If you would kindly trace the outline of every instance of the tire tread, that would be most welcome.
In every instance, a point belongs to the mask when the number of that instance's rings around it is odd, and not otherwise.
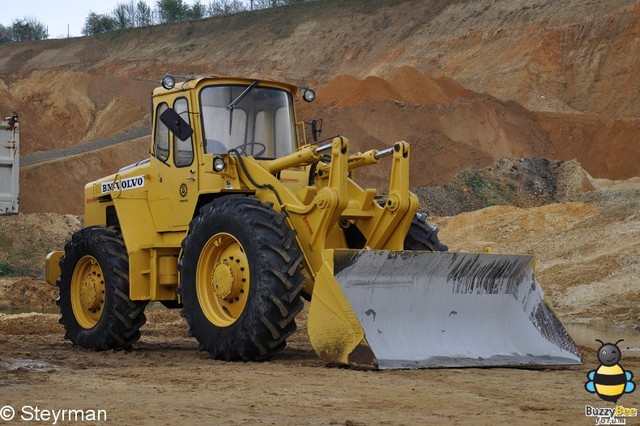
[[[225,196],[203,206],[198,216],[191,221],[188,234],[182,244],[182,255],[179,261],[181,276],[179,290],[183,303],[182,315],[187,319],[190,333],[214,359],[235,360],[265,360],[286,347],[286,339],[296,330],[295,317],[303,308],[300,293],[304,285],[304,279],[300,270],[303,257],[297,245],[294,231],[289,228],[285,214],[276,212],[269,203],[264,203],[252,196]],[[200,247],[217,232],[222,221],[233,229],[224,231],[236,236],[232,231],[242,234],[243,230],[250,230],[251,235],[243,244],[252,244],[254,253],[260,254],[249,260],[252,273],[250,295],[244,313],[229,327],[218,327],[207,320],[199,304],[195,287],[195,280]]]
[[[65,255],[60,259],[61,276],[56,280],[61,295],[57,302],[61,311],[60,323],[65,327],[65,338],[72,341],[74,345],[96,350],[129,350],[140,337],[140,329],[146,322],[144,311],[147,302],[132,301],[129,297],[128,257],[124,242],[117,230],[98,226],[83,229],[73,234],[65,243]],[[92,255],[99,261],[105,280],[105,302],[102,315],[97,324],[92,329],[85,329],[78,324],[71,305],[71,279],[77,261],[85,255]]]

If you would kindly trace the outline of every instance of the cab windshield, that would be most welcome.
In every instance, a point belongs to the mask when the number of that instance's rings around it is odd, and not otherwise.
[[[248,155],[260,158],[276,158],[291,153],[295,148],[295,130],[291,94],[283,90],[262,87],[256,82],[250,85],[210,86],[203,89],[200,95],[203,128],[205,141],[205,153],[223,154],[234,148],[242,155]]]

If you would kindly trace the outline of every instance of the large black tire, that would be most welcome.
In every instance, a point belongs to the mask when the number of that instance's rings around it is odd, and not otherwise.
[[[183,306],[182,314],[189,324],[189,334],[197,339],[201,349],[209,352],[214,359],[230,360],[264,360],[286,347],[286,338],[296,330],[295,317],[304,306],[299,296],[305,281],[300,271],[302,257],[295,240],[295,234],[288,226],[284,214],[277,214],[269,204],[264,204],[252,196],[224,196],[202,207],[191,223],[189,232],[182,245],[183,250],[179,265],[181,274],[179,290]]]
[[[431,225],[426,219],[427,215],[423,213],[417,213],[414,217],[408,233],[405,238],[404,245],[404,250],[419,250],[436,252],[437,251],[447,251],[448,247],[440,242],[438,235],[439,229],[435,226]]]
[[[56,282],[61,294],[57,302],[61,312],[60,322],[66,329],[65,337],[81,347],[97,350],[119,350],[130,349],[140,336],[140,329],[146,320],[144,313],[146,302],[132,301],[129,297],[129,267],[127,251],[119,233],[114,228],[91,227],[75,232],[65,245],[65,254],[60,261],[61,275]]]

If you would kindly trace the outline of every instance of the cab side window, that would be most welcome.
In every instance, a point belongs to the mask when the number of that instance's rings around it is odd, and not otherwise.
[[[163,103],[158,106],[156,113],[156,117],[154,141],[154,150],[153,155],[162,162],[166,162],[169,156],[169,129],[161,121],[159,117],[162,113],[168,109],[167,103]]]
[[[185,167],[192,164],[194,157],[193,146],[191,137],[184,141],[182,141],[178,138],[174,136],[174,164],[178,167]],[[188,104],[186,98],[179,98],[174,103],[174,110],[191,126],[188,110]]]

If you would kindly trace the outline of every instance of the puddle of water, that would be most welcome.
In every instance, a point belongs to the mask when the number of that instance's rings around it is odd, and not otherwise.
[[[567,331],[577,344],[593,348],[597,350],[601,344],[594,339],[599,339],[606,343],[614,343],[621,339],[625,340],[617,345],[623,351],[640,352],[640,331],[633,328],[621,328],[608,326],[577,323],[567,323],[564,324]]]
[[[59,367],[41,360],[31,359],[9,359],[2,362],[2,367],[9,371],[18,371],[41,372],[50,372],[57,371],[60,369]]]

